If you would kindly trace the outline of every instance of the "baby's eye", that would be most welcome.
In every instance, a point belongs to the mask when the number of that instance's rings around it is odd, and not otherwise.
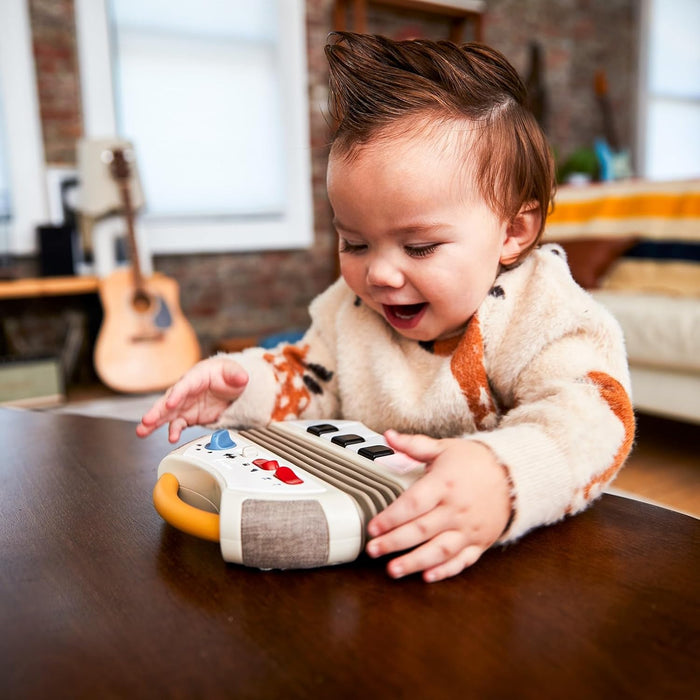
[[[439,246],[439,242],[434,244],[431,244],[419,246],[405,246],[405,252],[411,257],[417,258],[424,257],[428,256],[435,252]]]
[[[364,244],[360,244],[352,243],[344,239],[340,239],[340,243],[339,250],[340,253],[359,253],[365,250],[367,246]]]

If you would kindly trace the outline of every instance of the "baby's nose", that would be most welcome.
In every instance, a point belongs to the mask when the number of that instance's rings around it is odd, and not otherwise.
[[[404,285],[404,276],[400,268],[395,265],[388,259],[382,256],[377,256],[369,261],[367,272],[367,281],[369,285],[373,286],[399,288]]]

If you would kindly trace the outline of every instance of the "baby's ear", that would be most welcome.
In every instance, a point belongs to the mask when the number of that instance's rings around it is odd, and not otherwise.
[[[541,211],[537,202],[532,201],[525,204],[507,226],[506,235],[501,252],[500,261],[502,265],[509,265],[515,262],[522,253],[534,244],[540,231],[541,221]]]

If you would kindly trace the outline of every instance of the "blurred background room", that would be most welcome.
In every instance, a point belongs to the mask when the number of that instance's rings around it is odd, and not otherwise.
[[[163,293],[139,299],[153,314],[155,336],[162,340],[180,322],[191,351],[182,360],[298,336],[308,323],[307,304],[337,277],[336,241],[324,185],[329,133],[324,45],[333,29],[364,31],[400,38],[480,40],[503,52],[524,77],[532,109],[548,135],[557,161],[559,190],[547,237],[565,246],[575,278],[610,307],[622,323],[630,351],[639,434],[635,455],[615,486],[700,515],[700,465],[697,427],[700,422],[700,31],[700,0],[258,0],[0,0],[0,403],[45,410],[99,404],[108,415],[132,418],[168,378],[152,374],[145,359],[132,370],[118,368],[116,381],[98,366],[121,352],[95,353],[107,308],[101,285],[125,265],[136,292],[155,275]],[[150,330],[139,337],[147,347]]]

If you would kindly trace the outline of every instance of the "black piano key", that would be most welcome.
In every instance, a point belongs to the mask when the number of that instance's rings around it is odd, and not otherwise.
[[[385,445],[374,445],[372,446],[363,447],[358,450],[358,454],[371,460],[390,455],[395,454],[394,450]]]
[[[343,435],[339,435],[335,436],[330,441],[343,447],[347,447],[349,445],[365,442],[365,439],[358,435],[354,434],[347,434]]]
[[[307,427],[307,432],[317,436],[320,436],[326,433],[337,432],[339,428],[327,423],[322,424],[318,424]]]

